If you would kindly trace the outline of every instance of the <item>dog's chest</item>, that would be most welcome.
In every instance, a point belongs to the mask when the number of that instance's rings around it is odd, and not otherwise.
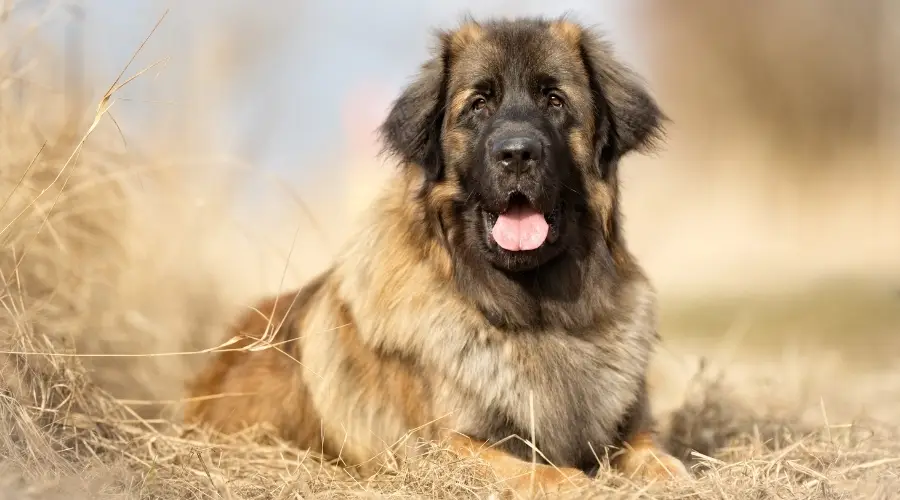
[[[618,429],[638,394],[647,360],[646,350],[638,338],[622,337],[608,343],[586,341],[562,334],[552,332],[539,335],[519,336],[492,341],[484,339],[469,342],[459,351],[456,365],[449,375],[448,386],[444,392],[446,401],[457,416],[456,421],[461,431],[492,441],[516,435],[529,440],[535,435],[540,449],[551,461],[572,464],[579,463],[595,452],[600,454],[604,446],[615,444]],[[526,448],[511,442],[510,451],[521,453]]]

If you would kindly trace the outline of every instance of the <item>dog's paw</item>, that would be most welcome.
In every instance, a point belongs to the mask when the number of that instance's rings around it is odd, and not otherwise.
[[[693,477],[686,467],[679,459],[656,447],[639,447],[624,451],[619,458],[618,467],[623,474],[631,478],[649,481],[665,481],[679,479],[689,479]]]
[[[569,468],[560,468],[544,465],[538,465],[532,470],[505,481],[506,487],[515,492],[516,496],[520,498],[529,498],[549,494],[561,494],[579,491],[590,483],[591,479],[580,470]]]

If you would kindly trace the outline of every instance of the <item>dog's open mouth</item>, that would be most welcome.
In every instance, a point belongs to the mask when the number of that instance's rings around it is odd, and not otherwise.
[[[519,192],[514,192],[510,196],[506,209],[500,213],[493,213],[485,212],[487,229],[498,246],[508,251],[515,252],[535,250],[540,247],[551,238],[559,210],[555,208],[550,214],[544,214],[537,210],[525,195]]]

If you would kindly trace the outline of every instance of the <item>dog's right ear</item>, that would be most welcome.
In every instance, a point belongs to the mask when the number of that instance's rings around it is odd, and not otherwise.
[[[416,78],[393,103],[386,119],[378,129],[386,151],[397,156],[410,167],[418,166],[423,169],[428,180],[435,181],[441,178],[443,171],[443,165],[440,142],[446,97],[452,34],[442,32],[438,34],[439,45],[432,58],[422,66]]]

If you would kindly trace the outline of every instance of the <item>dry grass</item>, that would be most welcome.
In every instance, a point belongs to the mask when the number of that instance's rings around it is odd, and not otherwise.
[[[272,438],[264,429],[227,438],[180,427],[177,416],[180,383],[204,357],[196,353],[209,345],[253,288],[234,259],[245,258],[220,238],[230,238],[225,220],[187,215],[197,211],[180,169],[186,165],[167,158],[146,158],[125,152],[107,116],[88,137],[88,128],[62,122],[61,132],[47,133],[35,117],[51,116],[58,107],[51,99],[13,100],[0,84],[0,271],[3,281],[0,302],[0,498],[111,498],[212,499],[389,497],[394,498],[470,498],[500,493],[482,464],[458,457],[434,445],[425,456],[363,481],[306,452]],[[660,366],[661,382],[654,393],[671,447],[692,461],[698,480],[684,484],[646,486],[632,483],[606,469],[579,498],[893,498],[900,494],[900,443],[896,428],[867,418],[837,422],[820,399],[842,394],[841,409],[851,418],[861,406],[889,396],[855,392],[856,379],[838,380],[839,372],[807,372],[791,361],[794,372],[762,365],[732,366],[725,372],[689,369],[675,363]],[[166,352],[194,352],[167,357]]]

